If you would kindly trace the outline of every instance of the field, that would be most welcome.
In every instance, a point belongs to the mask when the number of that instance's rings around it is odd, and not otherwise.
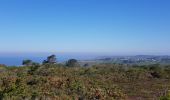
[[[60,64],[44,64],[42,65],[27,66],[15,67],[8,67],[1,65],[0,70],[0,100],[160,100],[169,100],[170,78],[170,66],[166,65],[167,66],[159,65],[160,64],[142,66],[134,65],[112,64],[97,64],[91,67],[68,67],[64,65]]]

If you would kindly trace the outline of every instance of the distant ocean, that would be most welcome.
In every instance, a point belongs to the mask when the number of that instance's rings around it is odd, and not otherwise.
[[[30,53],[24,54],[24,53],[22,54],[0,54],[0,64],[4,64],[8,66],[18,66],[22,65],[22,61],[28,59],[29,59],[35,62],[42,63],[43,60],[46,60],[47,56],[51,55],[53,53],[49,54],[51,53],[47,54],[42,54]],[[85,54],[69,53],[65,53],[67,54],[60,53],[62,54],[58,53],[60,54],[55,54],[57,58],[57,62],[61,63],[73,58],[79,60],[85,60],[94,59],[98,56],[97,55],[89,54]]]
[[[0,64],[4,64],[10,66],[18,66],[22,65],[22,61],[26,59],[29,59],[34,61],[35,62],[41,63],[43,60],[42,58],[38,57],[27,57],[29,58],[25,57],[0,57]]]

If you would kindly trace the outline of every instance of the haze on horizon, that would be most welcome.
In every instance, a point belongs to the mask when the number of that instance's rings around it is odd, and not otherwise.
[[[82,52],[91,53],[116,54],[157,54],[170,55],[170,45],[169,47],[170,39],[170,5],[169,7],[170,1],[168,0],[1,0],[0,3],[0,53],[10,53],[51,52],[73,52],[84,53]]]

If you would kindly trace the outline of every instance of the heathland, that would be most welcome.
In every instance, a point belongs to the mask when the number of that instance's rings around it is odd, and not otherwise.
[[[160,100],[170,100],[170,65],[153,64],[147,65],[138,65],[103,63],[97,64],[90,66],[88,64],[80,65],[76,59],[72,59],[68,60],[65,64],[56,63],[55,55],[47,57],[47,60],[44,60],[42,64],[35,63],[30,60],[24,60],[23,63],[24,66],[11,66],[9,67],[4,65],[0,65],[0,100]]]

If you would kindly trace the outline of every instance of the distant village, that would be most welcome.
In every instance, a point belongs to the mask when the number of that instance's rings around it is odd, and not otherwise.
[[[109,57],[105,57],[97,58],[96,61],[107,63],[113,63],[128,64],[170,64],[170,56],[158,56],[142,55],[138,55],[136,56],[119,56]]]

